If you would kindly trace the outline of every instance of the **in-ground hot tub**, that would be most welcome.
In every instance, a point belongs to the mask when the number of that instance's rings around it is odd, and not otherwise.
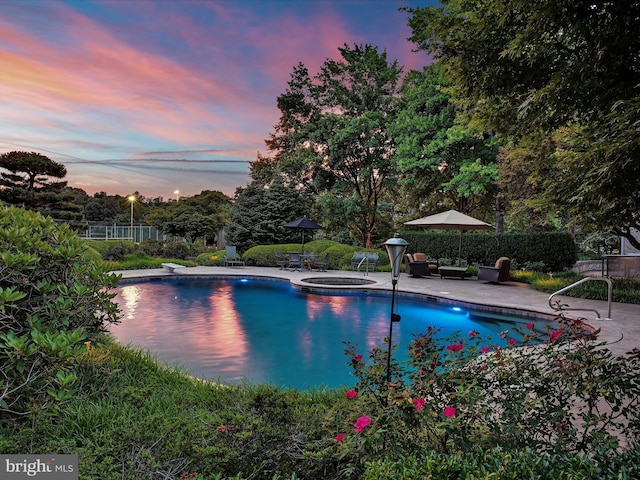
[[[318,285],[334,286],[339,285],[349,286],[360,285],[371,285],[377,283],[375,280],[366,279],[362,278],[338,277],[313,277],[311,278],[307,278],[301,279],[302,282]]]

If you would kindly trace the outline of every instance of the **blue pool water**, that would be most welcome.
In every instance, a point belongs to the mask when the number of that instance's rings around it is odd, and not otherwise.
[[[123,313],[121,324],[111,326],[112,333],[122,343],[143,347],[151,352],[160,360],[180,365],[195,376],[231,383],[247,381],[303,389],[318,387],[336,387],[355,384],[344,350],[346,341],[359,345],[358,351],[367,359],[367,352],[376,346],[386,350],[385,337],[389,334],[390,294],[357,293],[334,295],[321,295],[303,292],[286,282],[257,279],[191,278],[182,277],[122,284],[118,287],[116,299]],[[487,318],[485,313],[480,316],[458,308],[443,306],[399,296],[397,300],[397,311],[403,319],[393,327],[393,343],[398,345],[393,358],[407,358],[407,346],[415,334],[423,333],[430,326],[442,329],[443,336],[474,330],[498,340],[497,332],[524,326],[529,320],[514,318]]]

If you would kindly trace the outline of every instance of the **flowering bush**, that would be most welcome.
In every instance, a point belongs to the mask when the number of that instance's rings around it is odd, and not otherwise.
[[[637,349],[622,357],[614,356],[582,322],[560,317],[555,328],[538,332],[530,322],[522,329],[500,332],[495,342],[473,330],[465,335],[458,333],[443,342],[433,328],[415,337],[409,347],[410,359],[403,363],[391,360],[387,382],[387,351],[375,347],[369,354],[369,362],[365,362],[354,344],[346,343],[346,352],[357,381],[355,388],[346,392],[347,406],[333,414],[337,433],[335,446],[348,474],[360,473],[367,462],[382,459],[420,458],[428,451],[444,453],[471,452],[478,448],[502,448],[517,451],[527,450],[551,454],[613,452],[640,441],[640,353]]]
[[[23,417],[66,401],[73,397],[77,390],[75,370],[78,358],[85,353],[85,343],[107,329],[108,325],[118,321],[119,308],[111,301],[115,294],[109,292],[120,277],[110,273],[101,260],[94,260],[86,255],[87,247],[66,224],[56,225],[51,218],[15,207],[0,207],[0,424],[8,418]]]

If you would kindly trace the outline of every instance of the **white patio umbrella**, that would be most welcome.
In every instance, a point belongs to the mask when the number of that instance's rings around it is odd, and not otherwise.
[[[475,218],[454,210],[443,212],[418,219],[407,222],[404,225],[415,225],[430,229],[437,229],[458,230],[460,231],[458,260],[460,260],[461,255],[462,235],[463,231],[472,230],[490,230],[496,228],[491,225]]]

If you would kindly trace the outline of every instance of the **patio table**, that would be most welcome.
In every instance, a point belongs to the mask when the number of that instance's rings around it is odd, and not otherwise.
[[[471,273],[467,271],[467,267],[458,267],[444,266],[440,266],[438,270],[440,274],[441,278],[447,277],[451,277],[463,279],[467,277],[472,277]]]

